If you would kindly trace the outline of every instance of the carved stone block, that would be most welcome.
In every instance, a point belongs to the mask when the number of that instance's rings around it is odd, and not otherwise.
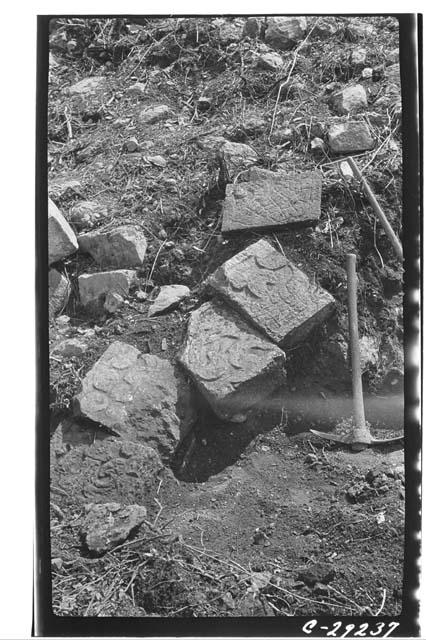
[[[262,405],[273,390],[284,383],[286,376],[284,367],[285,354],[273,344],[266,340],[236,315],[227,309],[224,305],[208,302],[192,313],[190,318],[186,340],[180,361],[190,374],[201,392],[219,417],[230,420],[252,407]]]
[[[287,259],[282,253],[274,248],[265,240],[260,240],[224,263],[207,281],[207,286],[214,290],[217,294],[238,311],[252,324],[281,347],[286,348],[293,346],[306,338],[313,327],[322,322],[331,314],[334,304],[334,298],[320,287],[310,282],[307,276]]]
[[[318,220],[320,214],[321,192],[321,173],[316,171],[290,175],[272,172],[256,168],[249,171],[249,182],[243,182],[233,185],[226,185],[226,196],[223,207],[222,233],[229,233],[245,229],[268,228],[281,228],[291,224],[307,223]]]

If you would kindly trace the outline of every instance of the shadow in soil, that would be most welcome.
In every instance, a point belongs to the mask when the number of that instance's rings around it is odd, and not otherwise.
[[[237,461],[254,438],[279,426],[290,436],[307,431],[311,428],[326,432],[333,431],[340,420],[350,418],[353,411],[351,398],[342,396],[330,398],[322,397],[315,393],[306,392],[302,394],[282,394],[270,397],[264,407],[258,407],[247,415],[247,419],[242,423],[223,422],[204,404],[199,407],[197,423],[178,448],[171,462],[171,468],[178,479],[187,482],[203,482],[222,471]],[[390,396],[365,396],[366,417],[376,436],[384,439],[403,429],[403,395],[398,394]]]

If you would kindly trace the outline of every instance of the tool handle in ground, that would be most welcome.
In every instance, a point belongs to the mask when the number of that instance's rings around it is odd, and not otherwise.
[[[352,374],[352,384],[355,424],[355,428],[353,432],[353,447],[358,448],[367,445],[372,441],[365,420],[361,372],[357,307],[357,289],[356,258],[356,254],[347,254],[346,261],[348,288],[348,304],[350,341]]]
[[[356,177],[360,180],[365,193],[382,225],[394,248],[397,255],[401,262],[403,261],[403,252],[402,245],[379,204],[366,179],[362,175],[356,163],[352,157],[348,157],[347,160]]]

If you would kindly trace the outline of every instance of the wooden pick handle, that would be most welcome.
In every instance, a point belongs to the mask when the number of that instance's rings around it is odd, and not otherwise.
[[[346,263],[348,287],[348,305],[350,342],[352,373],[352,384],[355,426],[353,434],[353,448],[362,448],[371,443],[371,437],[365,421],[362,385],[358,326],[357,303],[357,289],[356,258],[356,254],[346,254]]]

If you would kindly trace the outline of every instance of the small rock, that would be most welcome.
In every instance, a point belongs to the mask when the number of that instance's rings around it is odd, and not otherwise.
[[[330,148],[333,153],[352,153],[352,152],[368,150],[374,148],[374,141],[371,135],[367,124],[363,122],[345,122],[332,125],[328,133],[328,141]]]
[[[81,304],[85,306],[92,303],[97,302],[100,297],[109,293],[113,293],[121,295],[128,295],[130,286],[136,280],[136,272],[133,270],[127,270],[124,269],[120,270],[110,271],[88,274],[83,274],[78,277],[78,284]],[[114,305],[113,299],[110,299],[111,304]]]
[[[345,115],[358,112],[363,110],[368,107],[367,95],[363,85],[356,85],[350,86],[332,95],[330,99],[330,106],[340,115]]]
[[[345,180],[350,181],[354,178],[353,172],[348,162],[344,161],[339,164],[340,171]]]
[[[231,181],[237,174],[251,166],[258,161],[257,153],[249,146],[245,144],[226,141],[221,147],[219,151],[219,159],[222,177],[225,182]]]
[[[245,23],[243,31],[243,36],[247,36],[251,38],[257,38],[261,33],[262,22],[261,18],[255,17],[248,17]]]
[[[260,117],[255,116],[247,118],[241,127],[248,136],[253,136],[263,131],[266,125],[266,120]]]
[[[268,18],[267,27],[265,34],[265,42],[272,47],[282,50],[291,49],[300,41],[304,38],[306,32],[307,26],[306,18],[302,17],[275,17],[271,18]]]
[[[163,168],[167,166],[167,162],[164,157],[160,156],[161,155],[157,155],[155,156],[147,156],[146,159],[150,163]]]
[[[347,39],[352,42],[356,42],[363,39],[370,37],[374,34],[375,30],[372,24],[360,21],[356,18],[351,18],[345,34]]]
[[[78,244],[77,239],[72,229],[52,200],[48,200],[48,243],[49,265],[63,259],[76,252],[78,248]]]
[[[131,153],[135,152],[139,150],[139,145],[138,141],[136,137],[132,137],[125,141],[125,142],[123,146],[126,151],[130,153]]]
[[[373,69],[369,67],[365,67],[362,71],[361,75],[363,79],[371,79],[373,76]]]
[[[118,503],[106,503],[102,504],[90,504],[85,506],[86,516],[81,528],[81,534],[86,545],[89,550],[97,554],[105,553],[126,540],[130,534],[146,520],[147,512],[145,507],[136,504],[124,506]]]
[[[283,62],[282,58],[279,54],[274,52],[266,53],[259,56],[257,60],[257,66],[258,68],[270,71],[276,71],[282,68]]]
[[[310,587],[314,587],[318,583],[327,584],[333,580],[336,576],[336,572],[333,566],[328,564],[322,563],[317,563],[317,564],[310,566],[303,570],[298,573],[297,579],[303,581],[306,585]]]
[[[319,137],[315,137],[310,143],[311,151],[314,152],[324,152],[325,150],[325,145],[324,141],[320,138]]]
[[[59,571],[61,570],[63,566],[63,562],[62,558],[58,557],[60,558],[52,558],[51,562],[51,566],[53,570]]]
[[[79,230],[93,227],[95,223],[102,219],[105,215],[105,210],[98,203],[91,201],[83,201],[74,205],[69,212],[69,221]]]
[[[166,119],[173,115],[171,109],[166,105],[158,105],[158,106],[146,109],[142,111],[139,115],[139,120],[140,124],[153,124]]]
[[[78,243],[82,251],[89,253],[100,266],[109,266],[121,268],[132,267],[140,267],[144,261],[147,244],[144,234],[138,229],[130,225],[124,225],[106,232],[98,231],[94,231],[83,234],[78,237]]]
[[[112,314],[116,312],[122,305],[124,301],[123,297],[118,293],[111,291],[107,292],[104,304],[104,309],[108,312]]]
[[[148,298],[148,294],[145,292],[141,291],[137,291],[136,294],[136,298],[140,301],[144,301]]]
[[[333,36],[338,32],[339,28],[338,24],[334,18],[330,18],[320,17],[312,31],[312,35],[320,38],[321,39],[327,39]]]
[[[351,63],[353,66],[358,67],[362,66],[366,63],[367,52],[365,48],[358,48],[354,50],[353,50],[350,57]]]
[[[161,344],[162,351],[167,351],[168,347],[167,339],[165,338],[163,338]]]
[[[49,280],[48,284],[49,290],[49,316],[52,317],[63,310],[68,302],[71,290],[70,283],[66,276],[54,269],[49,269]]]
[[[82,186],[80,182],[76,180],[72,179],[64,178],[58,178],[54,180],[49,180],[48,188],[49,196],[56,200],[63,199],[72,198],[76,195],[81,195],[82,190]]]
[[[52,354],[60,355],[66,358],[71,357],[80,357],[84,355],[88,349],[87,343],[82,340],[78,338],[70,338],[62,341],[55,345],[52,350]]]
[[[197,107],[199,111],[204,112],[208,110],[212,105],[212,100],[210,97],[206,96],[201,96],[197,101]]]
[[[166,285],[161,288],[160,292],[149,309],[148,315],[149,317],[161,314],[171,310],[177,306],[179,302],[190,295],[190,290],[187,286],[181,285]]]
[[[126,89],[125,94],[126,96],[133,97],[143,97],[145,93],[146,85],[141,82],[137,82],[132,85]]]
[[[69,93],[74,96],[83,96],[92,94],[96,94],[100,89],[104,89],[106,82],[105,77],[99,76],[90,76],[92,77],[87,77],[73,85],[69,89]]]

